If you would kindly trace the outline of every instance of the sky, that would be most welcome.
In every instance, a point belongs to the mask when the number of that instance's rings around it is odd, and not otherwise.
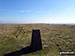
[[[64,23],[75,23],[75,0],[0,0],[0,23],[61,23],[59,24]]]

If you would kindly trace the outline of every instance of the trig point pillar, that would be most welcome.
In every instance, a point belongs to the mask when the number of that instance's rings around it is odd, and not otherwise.
[[[32,33],[31,45],[32,49],[36,51],[37,50],[41,50],[42,48],[42,43],[41,39],[40,30],[36,29],[37,30],[33,30]]]

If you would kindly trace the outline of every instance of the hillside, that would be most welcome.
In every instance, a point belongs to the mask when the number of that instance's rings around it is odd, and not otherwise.
[[[15,51],[19,50],[25,47],[30,45],[31,41],[32,33],[32,29],[40,29],[42,41],[43,46],[43,50],[39,50],[39,51],[23,55],[21,56],[59,56],[58,53],[60,51],[75,51],[75,25],[65,25],[51,24],[7,24],[5,25],[0,25],[0,56],[4,56],[2,55]],[[74,54],[73,56],[75,56]]]

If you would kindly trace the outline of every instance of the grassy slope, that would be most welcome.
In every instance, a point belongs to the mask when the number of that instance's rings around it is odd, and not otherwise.
[[[59,56],[58,53],[60,51],[74,51],[75,49],[75,25],[59,25],[45,24],[26,24],[20,25],[14,24],[16,25],[9,24],[11,25],[0,25],[0,56],[4,55],[4,54],[18,50],[20,50],[20,49],[30,45],[32,32],[32,29],[40,29],[41,33],[43,48],[44,49],[33,53],[32,53],[24,55],[21,56]],[[16,39],[16,35],[18,35],[17,37]]]

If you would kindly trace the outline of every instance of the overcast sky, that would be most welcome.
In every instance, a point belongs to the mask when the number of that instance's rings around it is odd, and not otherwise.
[[[75,0],[0,0],[0,23],[75,23]]]

